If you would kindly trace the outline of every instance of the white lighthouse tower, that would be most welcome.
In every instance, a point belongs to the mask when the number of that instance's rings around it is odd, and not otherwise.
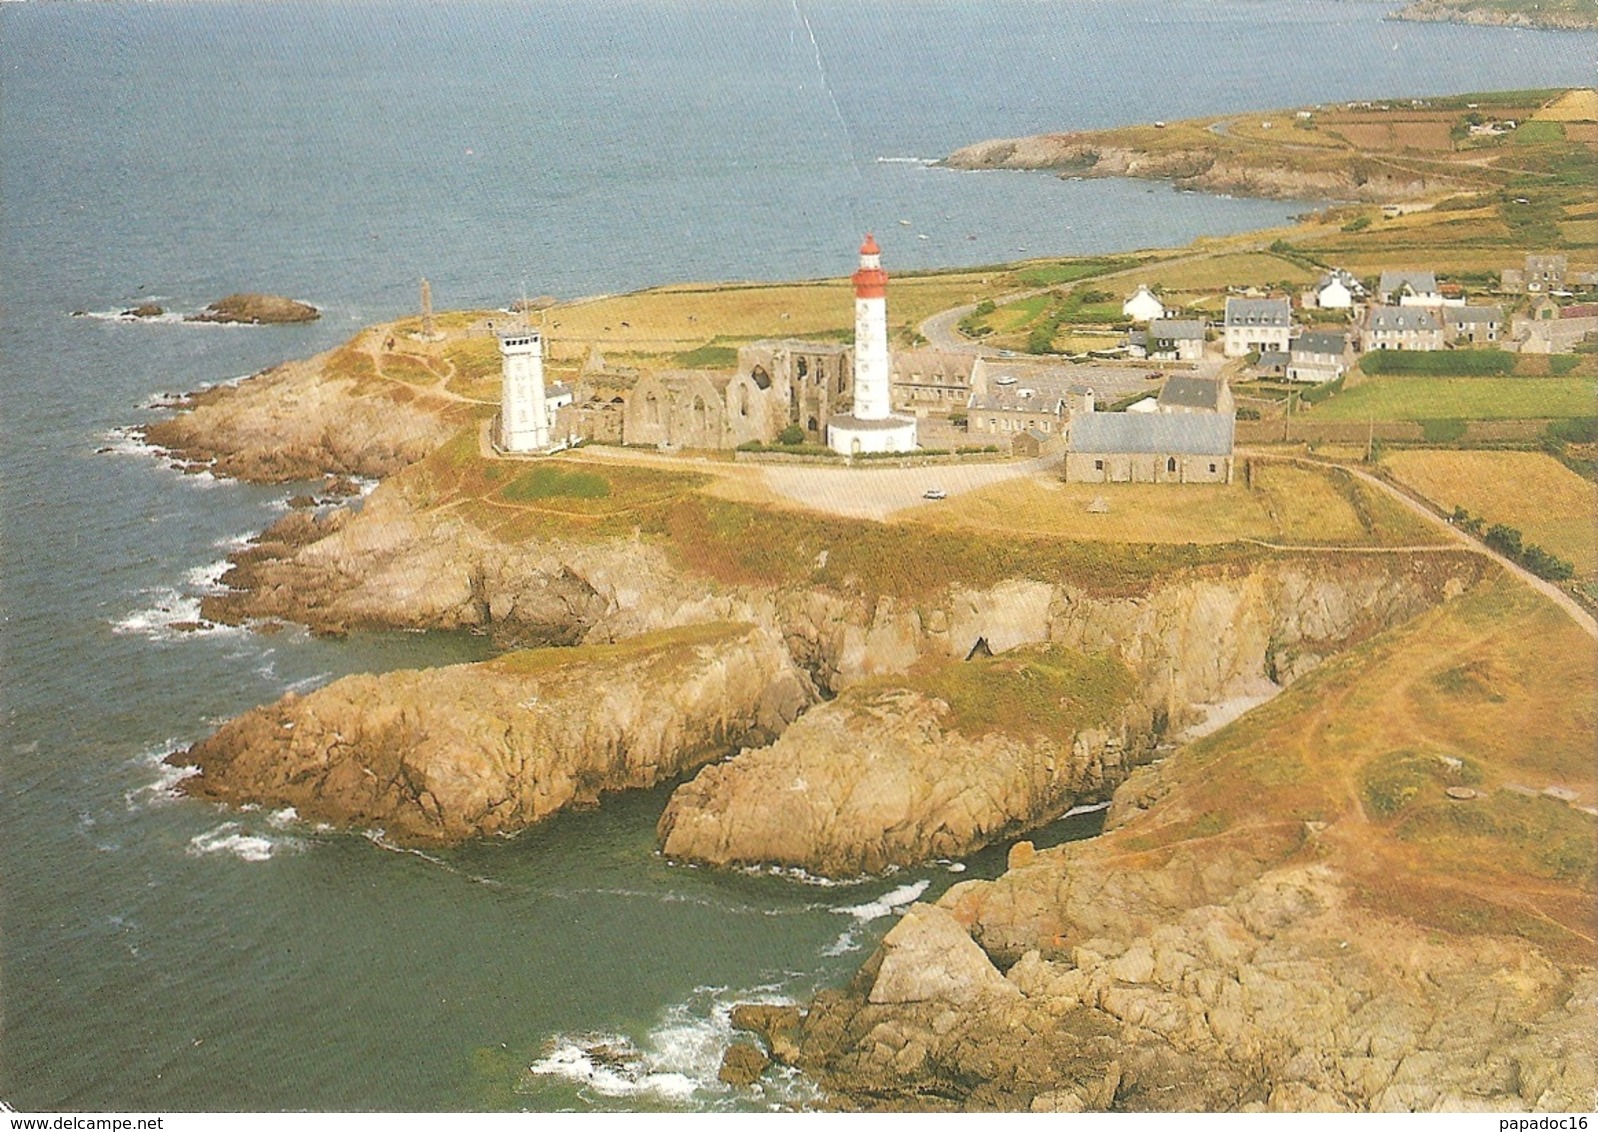
[[[854,400],[852,413],[835,416],[828,422],[828,444],[833,450],[846,454],[910,451],[916,447],[916,419],[892,415],[890,363],[887,334],[886,301],[887,274],[880,265],[881,250],[869,232],[860,249],[860,267],[852,276],[855,292]]]
[[[499,444],[503,450],[514,454],[549,450],[551,432],[545,390],[541,332],[530,327],[499,331],[498,339],[502,362],[502,400]]]

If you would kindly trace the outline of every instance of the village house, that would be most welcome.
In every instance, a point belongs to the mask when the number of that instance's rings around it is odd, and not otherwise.
[[[1414,270],[1386,270],[1381,273],[1378,286],[1378,301],[1384,306],[1427,307],[1440,307],[1443,301],[1434,272]]]
[[[1065,479],[1069,482],[1110,483],[1230,483],[1232,478],[1235,419],[1228,412],[1163,413],[1088,413],[1073,422],[1066,442]]]
[[[1558,254],[1527,254],[1523,280],[1524,291],[1529,294],[1545,294],[1565,291],[1568,269],[1568,257]]]
[[[1311,290],[1305,293],[1303,303],[1305,307],[1333,310],[1347,310],[1366,299],[1366,291],[1360,280],[1344,269],[1333,269],[1322,276]]]
[[[1071,413],[1067,392],[1071,387],[1057,379],[1030,377],[1024,385],[1014,374],[1002,374],[988,380],[984,392],[973,392],[968,403],[967,432],[1005,439],[1030,428],[1049,436],[1063,431]],[[1091,400],[1092,390],[1078,386],[1079,401],[1083,393]]]
[[[1443,329],[1436,313],[1426,308],[1394,306],[1375,306],[1368,310],[1362,330],[1362,349],[1367,352],[1378,350],[1410,350],[1431,351],[1443,348]]]
[[[1150,322],[1146,330],[1129,332],[1128,351],[1131,357],[1167,361],[1199,362],[1203,359],[1205,336],[1204,322],[1197,320],[1175,320],[1156,318]]]
[[[1124,301],[1122,307],[1123,317],[1135,322],[1147,322],[1165,317],[1166,313],[1162,300],[1152,292],[1146,284],[1139,284],[1135,292]]]
[[[1473,345],[1499,342],[1503,325],[1503,313],[1500,307],[1465,306],[1456,308],[1446,308],[1442,311],[1446,342],[1455,343],[1468,343]]]
[[[1230,416],[1234,414],[1235,403],[1228,384],[1224,378],[1207,378],[1191,376],[1174,376],[1167,379],[1158,396],[1156,403],[1158,411],[1164,413],[1222,413]]]
[[[1513,320],[1511,336],[1521,352],[1544,354],[1569,352],[1577,345],[1598,335],[1598,304],[1573,304],[1561,308],[1551,297],[1545,296],[1533,307],[1529,318],[1518,317]]]
[[[967,405],[972,388],[972,371],[978,360],[974,355],[930,349],[896,351],[891,355],[890,372],[892,404],[895,409],[921,413],[955,411]]]
[[[1228,297],[1225,305],[1223,353],[1230,358],[1243,357],[1251,353],[1287,350],[1292,330],[1291,307],[1287,300]]]
[[[1288,381],[1321,384],[1335,380],[1346,373],[1351,363],[1351,343],[1349,334],[1344,331],[1306,331],[1292,340],[1285,374]]]

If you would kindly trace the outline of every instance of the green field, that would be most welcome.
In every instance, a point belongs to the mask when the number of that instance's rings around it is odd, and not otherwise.
[[[1598,385],[1592,378],[1570,377],[1543,378],[1402,376],[1398,377],[1372,377],[1312,408],[1305,419],[1317,421],[1406,421],[1440,419],[1475,420],[1566,418],[1589,417],[1598,413]]]

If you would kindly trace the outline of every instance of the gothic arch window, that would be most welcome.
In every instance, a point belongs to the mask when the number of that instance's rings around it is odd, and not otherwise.
[[[661,420],[659,399],[653,391],[649,391],[646,395],[644,404],[646,424],[659,425]]]
[[[841,395],[846,391],[845,375],[841,366],[836,381],[836,392]]]
[[[815,416],[808,417],[806,428],[811,432],[818,432],[818,422]]]
[[[767,370],[762,366],[757,365],[750,374],[751,378],[759,389],[766,390],[770,388],[771,384],[771,377]]]
[[[1173,456],[1167,459],[1167,473],[1175,473],[1177,470],[1177,461]]]
[[[806,358],[800,357],[797,361],[797,374],[800,379],[804,379],[808,374],[808,364]]]

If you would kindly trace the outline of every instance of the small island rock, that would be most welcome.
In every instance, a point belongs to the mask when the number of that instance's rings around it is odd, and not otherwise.
[[[320,311],[312,305],[280,296],[251,293],[236,293],[212,303],[203,310],[188,317],[187,321],[198,322],[259,324],[295,323],[315,321],[320,317]]]

